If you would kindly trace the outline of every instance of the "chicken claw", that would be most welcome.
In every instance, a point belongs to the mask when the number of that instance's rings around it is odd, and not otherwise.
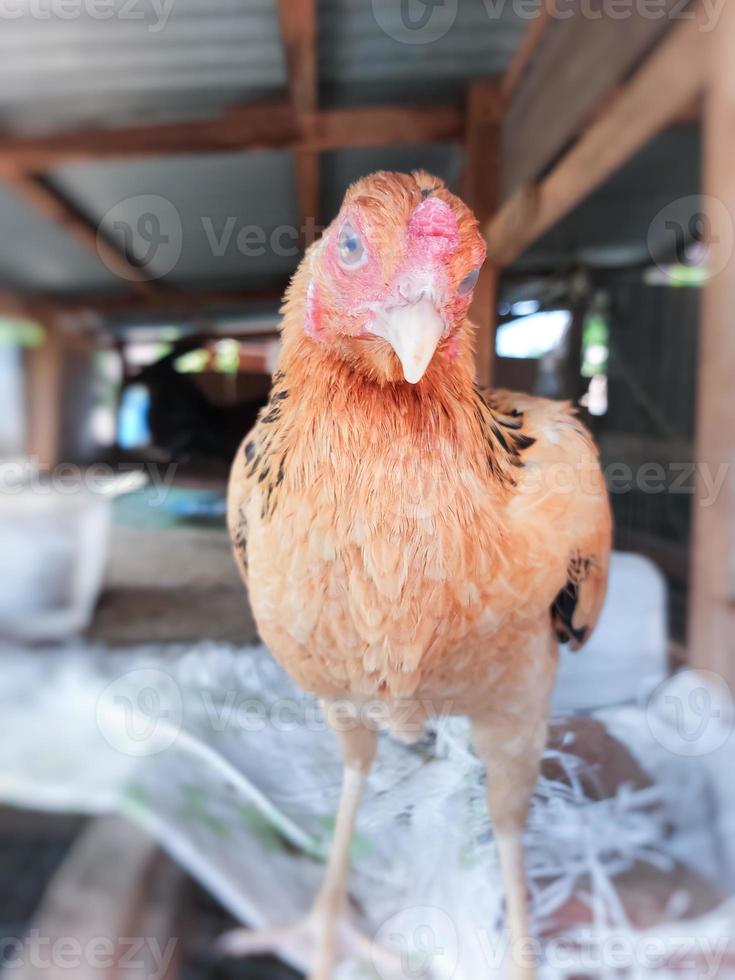
[[[345,917],[340,917],[334,930],[327,927],[325,912],[316,907],[301,921],[291,925],[260,930],[236,929],[225,933],[216,942],[215,950],[223,956],[238,957],[249,955],[272,954],[291,962],[312,964],[307,980],[332,980],[333,965],[351,957],[372,964],[380,980],[404,980],[405,976],[400,955],[380,945],[361,932]]]

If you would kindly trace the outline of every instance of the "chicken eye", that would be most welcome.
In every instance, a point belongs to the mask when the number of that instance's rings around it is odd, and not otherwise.
[[[339,260],[342,265],[347,268],[355,268],[362,264],[366,257],[363,241],[360,235],[348,221],[342,227],[338,239],[338,250]]]
[[[464,296],[471,292],[474,288],[478,280],[480,271],[480,266],[470,271],[460,283],[457,289],[457,295]]]

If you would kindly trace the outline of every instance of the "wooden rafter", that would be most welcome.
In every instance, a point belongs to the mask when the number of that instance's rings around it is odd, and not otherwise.
[[[681,24],[682,0],[657,0],[660,11],[655,18],[636,4],[625,18],[608,16],[603,8],[606,0],[588,0],[589,15],[583,8],[562,16],[541,17],[530,27],[541,31],[530,59],[526,64],[507,107],[503,128],[504,151],[501,179],[503,195],[507,196],[524,183],[538,179],[559,156],[574,137],[589,124],[616,86],[621,84],[672,26]]]
[[[279,0],[279,17],[287,61],[291,104],[298,119],[303,140],[308,143],[310,137],[309,126],[318,106],[317,43],[317,9],[316,0]],[[293,156],[299,213],[299,226],[302,243],[307,246],[313,240],[319,220],[319,195],[320,191],[318,150],[298,146],[293,152]]]
[[[146,297],[154,295],[156,291],[145,271],[132,263],[114,244],[100,234],[98,229],[58,194],[50,185],[40,178],[25,174],[5,178],[12,190],[44,218],[72,236],[88,251],[100,258],[111,271],[130,284],[131,288]]]
[[[705,84],[707,45],[699,24],[694,18],[677,25],[658,46],[648,59],[608,103],[607,108],[582,134],[577,141],[538,185],[526,185],[513,195],[484,228],[491,255],[499,264],[509,264],[554,224],[567,214],[648,142],[671,123],[700,96]]]
[[[497,210],[499,189],[501,103],[500,87],[494,81],[479,80],[470,84],[468,95],[465,153],[464,196],[483,226]],[[476,366],[478,383],[487,386],[492,382],[497,299],[498,266],[490,259],[482,268],[475,290],[470,315],[477,327],[476,348]]]
[[[463,108],[456,106],[429,106],[391,106],[321,110],[309,122],[309,145],[321,151],[377,146],[461,141],[465,133],[465,114]]]
[[[115,318],[134,317],[139,314],[160,314],[185,319],[199,316],[208,310],[232,311],[237,314],[278,307],[287,282],[275,288],[244,291],[215,289],[209,290],[168,290],[163,288],[151,295],[132,295],[108,297],[96,296],[75,298],[46,296],[26,299],[22,308],[26,314],[44,319],[57,314],[84,319],[87,314],[98,314],[103,317]]]
[[[43,173],[64,164],[93,160],[98,161],[266,149],[303,149],[321,152],[346,148],[439,141],[461,141],[464,133],[464,111],[456,106],[381,106],[351,109],[331,109],[305,114],[300,124],[290,104],[275,103],[248,107],[234,111],[217,120],[70,132],[43,137],[0,137],[0,175],[15,175],[21,172]],[[299,125],[304,125],[306,132],[302,137]]]
[[[313,112],[317,106],[317,59],[316,0],[279,0],[279,17],[282,37],[286,54],[291,104],[297,115]]]

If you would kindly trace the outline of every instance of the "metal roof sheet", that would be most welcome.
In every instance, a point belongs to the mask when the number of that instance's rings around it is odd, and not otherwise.
[[[195,290],[204,286],[260,289],[283,283],[298,263],[297,230],[298,218],[291,156],[284,152],[254,152],[246,154],[199,155],[101,164],[74,164],[58,169],[52,176],[53,184],[81,211],[121,245],[130,245],[136,258],[148,257],[151,269],[164,285]]]
[[[23,291],[64,295],[78,293],[94,294],[120,291],[124,286],[95,257],[62,231],[47,222],[0,183],[0,288],[15,289]]]

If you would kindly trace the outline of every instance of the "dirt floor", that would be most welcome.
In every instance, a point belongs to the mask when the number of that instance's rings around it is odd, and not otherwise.
[[[222,494],[205,494],[176,489],[169,494],[166,502],[152,506],[149,498],[125,498],[116,506],[105,585],[87,638],[115,646],[123,646],[156,642],[197,642],[208,639],[243,644],[257,642],[257,634],[244,588],[234,563],[222,514],[207,518],[181,516],[181,511],[202,497],[205,503],[219,503]]]

